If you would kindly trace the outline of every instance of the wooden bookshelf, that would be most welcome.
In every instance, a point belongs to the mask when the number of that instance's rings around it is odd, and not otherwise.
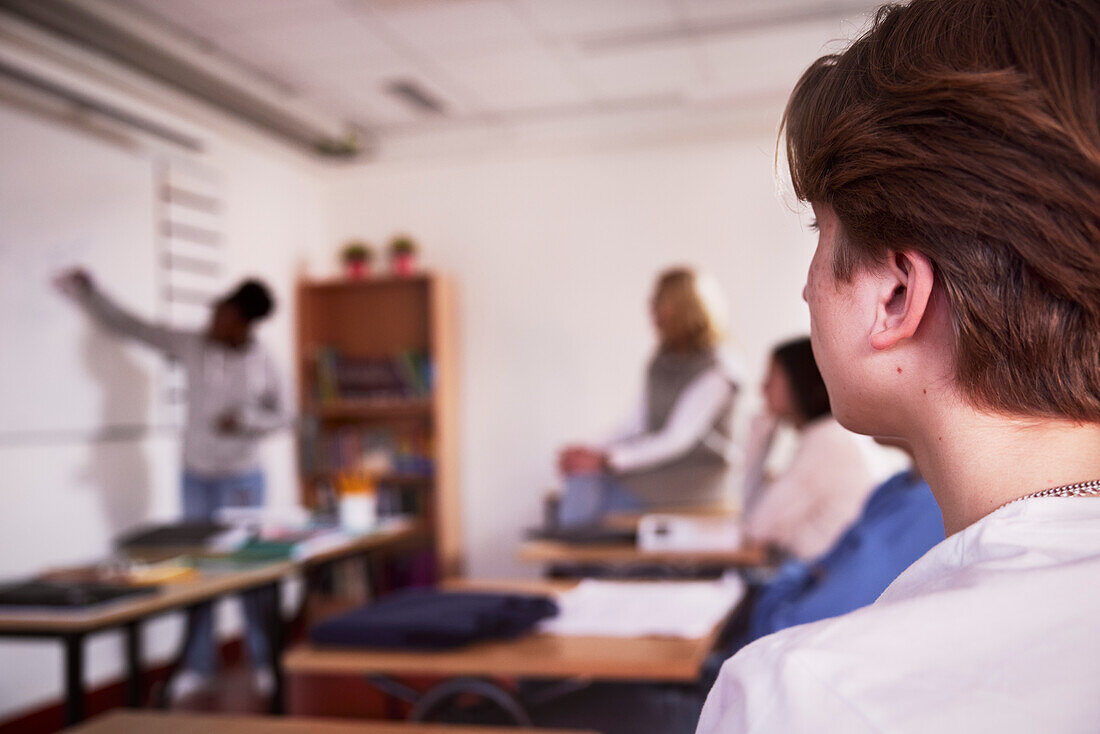
[[[377,277],[360,280],[338,279],[300,282],[297,289],[298,323],[299,394],[303,418],[312,428],[303,432],[301,481],[304,504],[316,505],[320,483],[329,481],[340,468],[318,460],[307,443],[317,441],[316,449],[344,431],[391,431],[396,435],[412,432],[429,438],[432,468],[430,472],[397,471],[380,479],[379,484],[414,491],[423,498],[418,519],[427,530],[426,540],[434,554],[437,575],[444,579],[462,572],[463,545],[461,541],[456,439],[457,363],[453,295],[447,279],[429,272],[408,277]],[[319,372],[327,369],[328,358],[348,361],[392,360],[413,353],[430,367],[416,394],[358,395],[320,388],[331,384]]]

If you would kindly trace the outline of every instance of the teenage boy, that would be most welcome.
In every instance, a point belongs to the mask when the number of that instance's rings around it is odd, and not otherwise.
[[[702,713],[698,732],[908,732],[1095,733],[1100,719],[1100,590],[1100,121],[1100,4],[1092,0],[917,0],[881,9],[871,29],[842,54],[822,58],[803,75],[788,105],[784,127],[794,189],[816,212],[819,237],[804,294],[811,310],[813,347],[839,421],[853,431],[907,441],[940,506],[948,537],[903,573],[874,604],[846,616],[780,631],[748,646],[726,663]]]
[[[183,518],[198,521],[211,520],[223,506],[263,506],[265,484],[257,453],[260,438],[287,424],[279,378],[271,357],[253,337],[254,327],[271,313],[274,302],[266,285],[250,279],[216,302],[206,330],[199,332],[182,331],[146,322],[121,308],[99,289],[87,271],[73,270],[58,277],[57,286],[102,326],[151,347],[182,366],[187,379],[186,421],[183,432]],[[208,685],[216,667],[213,608],[206,604],[190,618],[191,635],[186,646],[184,670],[173,679],[173,699]],[[256,594],[244,594],[242,600],[247,626],[247,641],[256,672],[255,683],[264,693],[272,688],[271,660],[264,631],[262,603]]]

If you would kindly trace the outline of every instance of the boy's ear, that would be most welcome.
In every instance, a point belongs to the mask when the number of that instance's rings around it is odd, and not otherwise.
[[[871,346],[878,351],[888,349],[915,334],[927,310],[934,282],[934,271],[931,263],[923,254],[913,251],[890,252],[885,268],[878,273],[879,286],[875,306],[875,317],[869,338]]]

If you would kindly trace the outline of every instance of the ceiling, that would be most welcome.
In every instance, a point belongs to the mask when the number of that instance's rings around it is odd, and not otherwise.
[[[723,106],[736,106],[785,96],[803,68],[833,42],[853,35],[875,3],[858,0],[170,0],[112,0],[115,5],[195,42],[205,51],[233,62],[316,110],[335,115],[377,136],[412,134],[470,126],[539,124],[568,118],[675,112],[683,116]],[[426,106],[410,101],[410,95],[426,98]]]

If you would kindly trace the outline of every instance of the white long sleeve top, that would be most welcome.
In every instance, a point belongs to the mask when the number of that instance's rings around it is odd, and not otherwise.
[[[744,489],[746,535],[754,541],[777,545],[803,560],[813,560],[828,551],[857,517],[875,484],[867,454],[859,438],[842,427],[832,417],[822,417],[803,427],[797,448],[790,464],[782,474],[771,482],[765,481],[763,469],[775,429],[774,421],[756,419],[748,443]]]
[[[813,732],[824,734],[972,734],[977,732],[1095,734],[1100,720],[1100,638],[1095,629],[1100,613],[1100,498],[1051,497],[1025,500],[1005,506],[935,546],[899,576],[874,604],[843,616],[783,630],[752,643],[725,663],[703,709],[697,734],[771,734],[775,732]]]
[[[183,463],[186,470],[208,476],[230,476],[251,472],[260,469],[257,450],[260,437],[289,424],[279,375],[269,354],[254,340],[238,350],[210,341],[201,333],[179,330],[147,322],[127,312],[99,291],[94,290],[77,300],[95,320],[110,330],[145,344],[181,364],[187,380],[186,419],[183,434]],[[230,412],[235,416],[242,430],[229,434],[219,431],[217,421]]]
[[[616,472],[633,472],[657,466],[682,456],[701,441],[711,442],[720,453],[729,453],[728,438],[718,435],[712,436],[714,423],[720,412],[725,408],[735,389],[728,372],[718,366],[702,373],[689,384],[677,400],[667,421],[660,431],[645,432],[645,396],[639,401],[629,421],[620,431],[620,436],[604,445],[608,458],[608,465]]]

